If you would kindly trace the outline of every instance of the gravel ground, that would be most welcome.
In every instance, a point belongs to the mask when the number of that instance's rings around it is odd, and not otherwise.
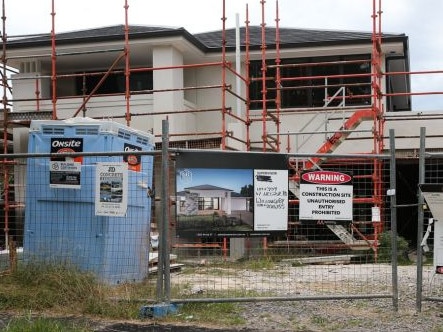
[[[246,332],[265,332],[269,331],[284,332],[290,331],[307,332],[330,331],[350,332],[354,331],[363,332],[390,331],[438,332],[443,331],[443,305],[435,302],[423,302],[422,313],[416,313],[415,292],[415,285],[407,284],[402,286],[398,312],[393,311],[392,299],[311,301],[243,303],[239,305],[244,309],[243,317],[247,323],[243,326],[236,328],[197,326],[174,325],[154,323],[149,321],[134,323],[123,323],[103,324],[95,331],[100,332],[202,332],[216,331],[231,332],[237,331]]]
[[[188,332],[231,331],[254,332],[275,331],[279,332],[294,331],[337,331],[344,332],[359,331],[363,332],[386,331],[408,331],[443,332],[443,303],[426,301],[422,301],[422,311],[417,314],[415,297],[416,291],[416,268],[412,266],[400,266],[399,271],[399,295],[398,312],[394,310],[392,299],[368,299],[329,300],[325,301],[315,300],[305,300],[286,302],[271,302],[241,303],[242,315],[247,323],[234,329],[221,326],[197,326],[173,325],[150,320],[146,320],[135,322],[116,322],[90,321],[96,332],[176,332]],[[0,332],[10,317],[0,313]],[[442,283],[434,281],[435,286],[441,292]]]
[[[421,312],[417,312],[416,296],[416,266],[401,266],[398,271],[399,281],[399,292],[398,311],[394,310],[392,298],[363,300],[359,299],[320,301],[313,300],[307,301],[262,303],[244,304],[245,310],[243,317],[248,322],[247,326],[258,331],[340,331],[344,332],[357,331],[361,332],[388,331],[408,331],[443,332],[443,303],[426,301],[422,302]],[[435,286],[441,289],[442,285],[435,282]]]
[[[329,300],[325,301],[315,300],[306,300],[286,302],[271,302],[243,303],[239,304],[243,310],[242,316],[247,323],[236,329],[229,329],[219,326],[211,331],[235,331],[252,332],[276,331],[280,332],[293,331],[339,331],[344,332],[359,331],[363,332],[386,331],[408,331],[443,332],[443,303],[423,301],[420,314],[416,309],[416,266],[400,266],[398,271],[399,281],[399,294],[398,311],[394,310],[392,298],[367,299]],[[339,278],[346,278],[346,271],[356,273],[352,266],[344,265],[333,266],[315,267],[317,269],[324,269],[323,278],[331,272],[341,272],[334,276],[335,280]],[[386,282],[383,276],[375,274],[383,270],[367,264],[367,270],[357,269],[364,274],[373,272],[372,284],[368,282],[367,287],[380,287],[380,282]],[[188,327],[180,326],[178,331],[210,331],[212,329],[192,330],[198,327]],[[170,327],[164,330],[149,330],[146,325],[137,331],[175,331]],[[200,289],[206,286],[198,284],[201,276],[195,276],[194,283]],[[430,270],[429,267],[424,273],[424,285],[430,286],[426,281]],[[441,280],[434,279],[434,287],[442,288]],[[248,275],[248,279],[253,283],[254,275]],[[136,331],[136,330],[117,330],[103,330],[106,331]],[[191,282],[187,277],[184,281]],[[204,279],[209,279],[206,275]]]
[[[414,298],[400,300],[400,307],[398,312],[393,311],[391,300],[353,300],[327,301],[308,301],[292,303],[264,303],[249,305],[247,314],[248,326],[258,331],[341,331],[345,332],[356,331],[366,332],[383,331],[428,331],[432,332],[443,331],[442,306],[438,304],[426,304],[421,313],[416,313]]]

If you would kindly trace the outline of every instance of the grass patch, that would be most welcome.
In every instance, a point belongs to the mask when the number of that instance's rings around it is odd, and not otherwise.
[[[20,317],[11,320],[6,327],[0,330],[2,332],[90,332],[94,331],[86,326],[79,326],[79,322],[74,322],[62,321],[50,318],[38,317],[39,318],[25,317]]]
[[[227,303],[223,302],[221,303],[187,303],[180,307],[178,314],[167,317],[168,321],[187,322],[204,322],[209,324],[229,326],[237,326],[245,323],[245,320],[241,316],[241,309],[236,303]]]
[[[42,331],[49,332],[56,331],[79,332],[90,331],[86,325],[71,324],[63,319],[41,318],[36,317],[66,317],[77,316],[127,320],[140,319],[140,309],[146,302],[155,298],[156,286],[156,278],[148,279],[139,283],[131,283],[111,286],[102,284],[92,275],[69,266],[38,264],[21,264],[15,272],[2,276],[0,284],[0,307],[4,310],[12,310],[18,312],[32,312],[32,315],[11,320],[8,326],[0,332],[13,331]],[[161,319],[165,322],[179,322],[205,323],[221,325],[236,325],[244,323],[237,303],[194,303],[182,305],[176,315],[169,315]],[[177,292],[173,287],[172,293]]]
[[[264,258],[251,259],[238,262],[237,265],[233,265],[236,267],[242,269],[250,270],[254,271],[261,270],[266,270],[275,268],[276,264],[271,258],[264,257]]]
[[[20,309],[31,310],[52,308],[60,306],[69,306],[73,303],[87,302],[91,299],[102,298],[102,292],[92,275],[83,273],[73,268],[62,266],[39,264],[29,264],[21,266],[13,273],[2,278],[0,297],[0,304],[3,309]]]
[[[379,242],[380,244],[378,250],[378,262],[392,262],[392,248],[391,244],[392,238],[392,233],[389,231],[382,233],[379,238]],[[405,238],[397,235],[396,239],[397,243],[397,253],[398,257],[397,257],[399,265],[410,265],[411,263],[407,257],[407,253],[409,245]]]
[[[133,318],[137,317],[139,305],[131,300],[141,294],[142,287],[138,286],[123,285],[116,287],[107,286],[98,282],[94,276],[69,266],[42,264],[26,264],[20,266],[14,273],[4,276],[0,285],[0,307],[5,310],[48,311],[59,314],[88,314],[105,317],[118,318]],[[117,306],[114,298],[124,298],[126,301],[119,301]]]
[[[323,327],[327,326],[329,322],[328,321],[324,316],[316,315],[316,314],[311,317],[311,322],[316,325],[322,327]]]

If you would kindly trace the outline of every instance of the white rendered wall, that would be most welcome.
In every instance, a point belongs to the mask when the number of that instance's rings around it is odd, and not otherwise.
[[[171,89],[174,91],[166,91],[154,92],[153,107],[153,112],[176,112],[184,110],[184,91],[179,89],[184,88],[184,72],[183,68],[169,68],[167,67],[175,67],[183,65],[183,55],[172,46],[163,46],[154,48],[153,53],[153,68],[167,68],[169,69],[164,69],[154,70],[153,74],[154,90]],[[186,113],[184,114],[174,114],[169,116],[169,130],[170,134],[191,132],[195,131],[194,119],[194,115]],[[154,134],[161,134],[161,124],[162,120],[166,119],[167,115],[165,114],[154,119]]]

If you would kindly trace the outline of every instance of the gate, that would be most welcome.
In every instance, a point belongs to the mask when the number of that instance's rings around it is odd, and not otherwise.
[[[391,234],[391,202],[386,194],[390,184],[392,158],[387,155],[290,155],[267,153],[248,153],[170,149],[169,153],[174,157],[167,164],[163,163],[162,180],[168,173],[170,181],[163,181],[162,200],[170,202],[161,206],[166,223],[158,225],[160,237],[158,251],[159,263],[152,267],[157,274],[157,296],[159,301],[176,303],[233,301],[240,302],[388,298],[397,308],[397,249]],[[279,229],[281,214],[275,206],[263,209],[263,191],[268,191],[278,199],[285,190],[280,177],[283,171],[281,160],[286,161],[284,173],[287,178],[287,212],[284,229]],[[303,174],[312,172],[327,174],[346,174],[352,177],[351,193],[330,183],[309,184],[303,183]],[[331,214],[348,214],[343,218],[331,218]],[[312,165],[308,170],[304,165]]]
[[[443,154],[440,152],[426,152],[426,130],[423,126],[420,133],[420,144],[419,185],[417,192],[418,201],[417,254],[417,285],[416,304],[418,312],[422,310],[423,301],[436,302],[443,302],[443,270],[441,266],[443,263],[442,246],[441,241],[442,235],[442,219],[440,211],[443,205],[442,197],[443,181],[442,167],[443,165]]]

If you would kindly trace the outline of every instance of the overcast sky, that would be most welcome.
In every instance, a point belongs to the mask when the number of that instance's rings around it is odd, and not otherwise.
[[[443,70],[443,21],[441,17],[443,10],[443,0],[382,0],[382,31],[390,33],[405,33],[409,38],[411,71]],[[279,0],[280,18],[280,27],[344,30],[372,31],[372,0]],[[217,30],[222,29],[222,0],[128,0],[128,16],[129,24],[137,24],[157,26],[183,27],[192,33]],[[61,32],[86,29],[125,23],[124,0],[55,0],[55,32]],[[51,32],[52,0],[5,0],[6,34],[10,36]],[[261,0],[226,0],[226,27],[234,27],[236,14],[240,15],[240,24],[244,24],[247,3],[249,6],[249,19],[251,25],[259,25],[261,21]],[[443,74],[412,75],[412,92],[443,91]],[[413,106],[416,111],[433,110],[443,110],[443,95],[413,97]],[[266,26],[275,26],[276,8],[276,0],[266,0],[265,4]]]

